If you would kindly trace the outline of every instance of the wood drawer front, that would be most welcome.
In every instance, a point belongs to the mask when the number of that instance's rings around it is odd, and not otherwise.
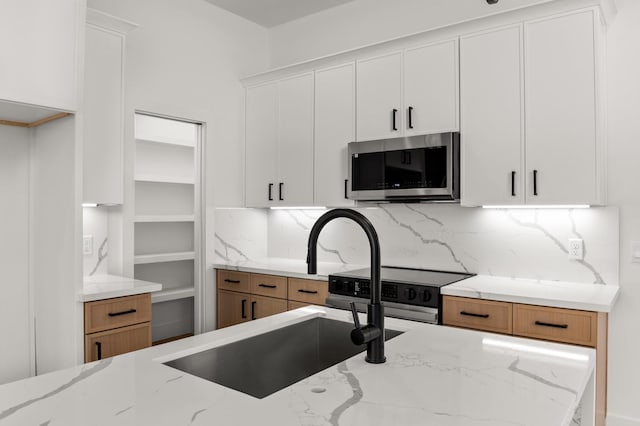
[[[444,303],[443,308],[443,324],[486,331],[508,334],[512,334],[512,303],[463,298],[452,296],[445,296],[443,299]]]
[[[592,312],[518,304],[514,304],[514,317],[513,334],[520,336],[595,347],[597,340],[597,312]]]
[[[259,319],[287,311],[287,300],[269,297],[251,295],[251,311],[252,319]]]
[[[251,293],[253,294],[284,299],[287,299],[287,277],[270,275],[255,274],[251,274]]]
[[[85,362],[89,362],[114,356],[133,351],[149,347],[151,346],[151,327],[149,322],[141,324],[135,325],[108,331],[95,333],[85,336]],[[98,357],[100,350],[101,358]]]
[[[287,310],[291,311],[302,307],[310,306],[311,304],[303,302],[292,301],[288,301],[287,304]]]
[[[325,305],[328,294],[328,283],[324,281],[311,280],[294,278],[288,278],[288,290],[289,300],[302,302],[323,306]]]
[[[251,299],[251,295],[247,293],[241,293],[219,290],[217,293],[217,329],[245,322],[250,320]]]
[[[217,288],[220,289],[235,291],[249,293],[250,291],[250,274],[245,272],[232,271],[224,270],[217,270]]]
[[[149,292],[144,294],[84,303],[85,325],[85,334],[87,334],[151,321],[151,297]]]

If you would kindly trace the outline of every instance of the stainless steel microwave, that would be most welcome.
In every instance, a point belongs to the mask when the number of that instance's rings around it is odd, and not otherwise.
[[[459,133],[455,132],[360,142],[352,142],[348,144],[348,153],[349,183],[347,187],[348,198],[363,201],[385,201],[389,202],[418,201],[459,201],[460,187],[459,177],[460,173],[460,146]]]

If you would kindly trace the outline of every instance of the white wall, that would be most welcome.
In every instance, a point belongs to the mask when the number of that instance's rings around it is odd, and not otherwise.
[[[109,243],[108,239],[109,235],[109,207],[100,206],[98,207],[87,207],[83,208],[83,240],[85,236],[91,236],[93,241],[91,254],[85,254],[83,250],[83,276],[107,274],[109,272],[108,268],[109,264]]]
[[[197,120],[205,123],[206,203],[206,242],[213,241],[213,206],[240,206],[244,204],[244,89],[238,80],[243,76],[265,71],[268,61],[268,42],[266,29],[201,0],[88,0],[88,6],[136,23],[140,26],[128,34],[126,46],[125,83],[125,182],[133,182],[133,116],[135,109],[181,118]],[[133,187],[125,187],[122,257],[124,263],[122,271],[125,275],[133,276]],[[214,320],[215,292],[213,288],[213,271],[208,269],[206,279],[205,296],[208,303],[207,328],[213,328]],[[207,250],[205,265],[213,263],[213,250]],[[111,257],[120,249],[111,241]],[[114,222],[110,219],[109,232],[115,232]]]
[[[618,303],[610,317],[609,384],[609,410],[612,420],[607,423],[611,426],[640,425],[640,264],[631,264],[631,241],[640,241],[640,169],[637,164],[640,157],[640,51],[637,44],[640,39],[640,3],[636,0],[617,0],[618,14],[608,32],[608,59],[607,63],[609,144],[609,183],[609,203],[620,207],[620,277],[622,293]],[[622,419],[616,421],[616,416],[627,417],[627,422]]]
[[[30,132],[26,129],[16,127],[0,126],[0,268],[3,276],[0,280],[0,333],[3,337],[3,343],[0,352],[0,384],[26,377],[32,373],[33,359],[30,355],[32,330],[30,324],[31,312],[29,300],[29,247],[28,243],[29,229],[29,168]]]
[[[503,0],[494,5],[489,5],[483,0],[395,0],[391,1],[377,0],[356,0],[340,6],[272,28],[269,34],[270,40],[270,66],[274,68],[347,50],[447,25],[462,22],[479,17],[511,10],[529,5],[549,2],[551,0]]]

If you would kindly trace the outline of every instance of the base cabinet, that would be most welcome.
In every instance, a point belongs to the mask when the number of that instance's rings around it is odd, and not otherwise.
[[[326,281],[309,280],[272,275],[223,270],[217,270],[217,329],[273,315],[313,304],[324,305],[328,292],[328,285]]]
[[[591,347],[596,349],[596,426],[604,426],[606,415],[608,317],[607,313],[549,307],[451,296],[443,296],[443,324],[446,325],[499,333],[523,337]]]
[[[88,302],[84,304],[85,355],[85,362],[90,362],[149,347],[151,346],[151,300],[150,293],[145,294]]]

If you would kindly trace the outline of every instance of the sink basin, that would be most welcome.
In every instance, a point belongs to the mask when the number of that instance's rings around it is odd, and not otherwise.
[[[263,398],[275,392],[366,350],[366,345],[356,346],[350,341],[350,333],[354,326],[350,323],[322,318],[315,318],[309,320],[229,344],[170,361],[164,364],[174,368],[258,398]],[[386,329],[384,339],[389,340],[403,332]]]

